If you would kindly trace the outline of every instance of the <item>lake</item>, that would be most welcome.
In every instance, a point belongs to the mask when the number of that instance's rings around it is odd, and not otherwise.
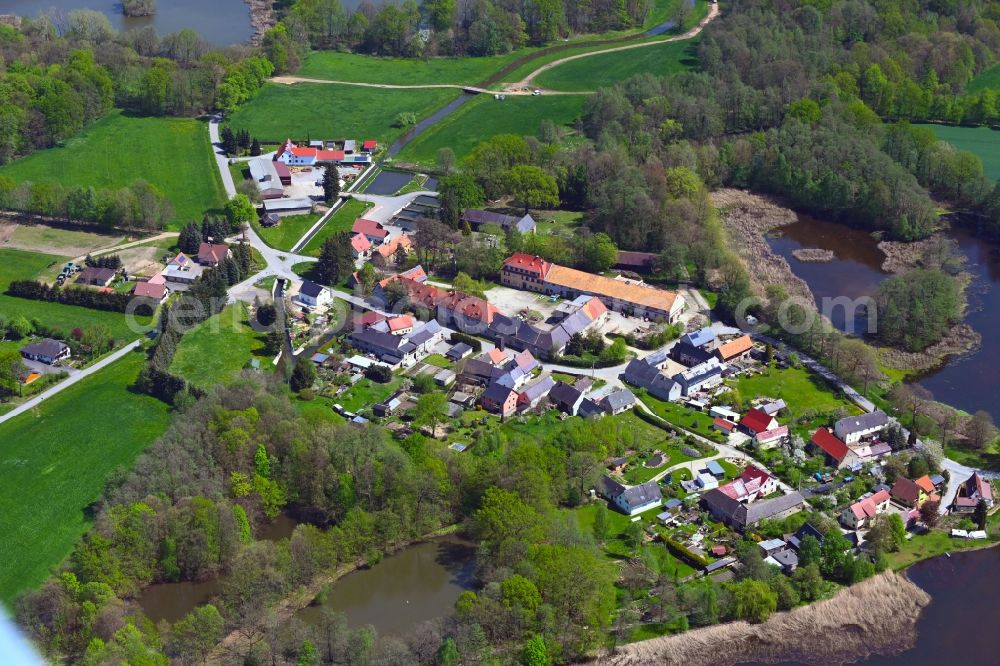
[[[874,656],[855,662],[859,666],[940,666],[944,664],[997,664],[1000,651],[1000,606],[994,601],[1000,593],[1000,549],[995,548],[954,554],[950,557],[942,556],[918,563],[907,571],[907,577],[931,595],[931,604],[923,610],[917,624],[918,637],[914,647],[899,654]],[[804,666],[797,662],[783,662],[778,666]]]
[[[242,0],[158,0],[156,15],[149,17],[126,18],[122,13],[120,0],[3,0],[0,4],[0,13],[10,13],[32,17],[54,10],[57,15],[80,9],[91,9],[100,11],[109,17],[113,26],[120,31],[141,28],[151,24],[160,36],[187,28],[195,29],[208,42],[217,46],[224,46],[245,42],[251,37],[252,31],[248,7]]]
[[[934,394],[934,398],[970,413],[983,409],[1000,422],[1000,376],[993,370],[1000,362],[1000,338],[995,333],[1000,327],[1000,247],[975,236],[964,227],[954,224],[947,234],[956,241],[967,262],[965,267],[973,279],[966,293],[969,303],[966,322],[982,336],[982,346],[973,353],[951,358],[939,367],[922,374],[915,380]],[[884,255],[877,247],[877,242],[868,232],[799,214],[797,222],[779,229],[767,239],[772,251],[786,258],[794,273],[807,283],[822,310],[823,299],[844,296],[853,299],[873,295],[881,282],[889,276],[880,269]],[[831,323],[841,331],[864,333],[867,322],[862,312],[847,318],[842,307],[831,311]],[[794,249],[819,248],[834,251],[835,259],[829,262],[803,262],[793,256]]]
[[[344,613],[352,629],[372,624],[380,635],[403,635],[424,621],[450,614],[458,597],[463,591],[475,589],[475,549],[470,543],[448,538],[429,541],[406,548],[370,568],[351,572],[333,584],[325,601],[325,607]],[[308,623],[319,623],[323,605],[304,608],[295,616]]]

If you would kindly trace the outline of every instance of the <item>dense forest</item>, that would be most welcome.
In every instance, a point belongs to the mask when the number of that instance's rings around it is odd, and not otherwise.
[[[642,26],[652,6],[652,0],[607,0],[583,3],[570,0],[428,0],[378,4],[369,0],[363,0],[355,11],[347,12],[338,0],[296,0],[277,3],[284,17],[276,33],[290,37],[282,48],[298,48],[304,44],[316,49],[351,49],[373,54],[412,57],[443,55],[494,55],[508,52],[526,45],[540,45],[571,33],[605,32]],[[287,66],[294,70],[294,61]]]
[[[140,114],[191,116],[214,110],[230,111],[253,96],[273,70],[271,63],[245,46],[220,50],[210,48],[193,29],[160,36],[150,27],[124,32],[115,32],[106,16],[94,10],[75,10],[58,21],[44,16],[36,20],[25,19],[19,28],[0,24],[0,164],[40,148],[48,148],[69,138],[116,106]]]

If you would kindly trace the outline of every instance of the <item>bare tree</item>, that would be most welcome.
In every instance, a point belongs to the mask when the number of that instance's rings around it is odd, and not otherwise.
[[[983,450],[989,447],[997,435],[997,430],[990,414],[983,410],[979,410],[966,422],[963,429],[963,433],[968,440],[971,447],[977,450]]]

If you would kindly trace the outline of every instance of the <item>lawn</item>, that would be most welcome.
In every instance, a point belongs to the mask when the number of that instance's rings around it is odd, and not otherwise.
[[[125,239],[120,235],[112,235],[67,229],[38,224],[18,224],[5,244],[7,248],[20,249],[63,256],[70,258],[84,255],[92,251],[117,245]]]
[[[402,379],[398,376],[394,376],[390,382],[383,384],[374,382],[366,377],[360,380],[344,393],[337,397],[334,402],[341,405],[348,411],[357,413],[366,408],[370,410],[374,405],[380,403],[394,393],[402,383]]]
[[[406,130],[393,125],[401,112],[413,112],[419,119],[428,115],[461,94],[456,89],[420,89],[416,90],[382,89],[331,84],[305,84],[285,85],[268,83],[253,100],[242,107],[231,116],[229,124],[235,128],[245,128],[262,142],[276,143],[288,138],[302,139],[335,138],[375,139],[386,146]]]
[[[498,101],[487,95],[482,95],[465,104],[439,124],[426,131],[405,147],[398,157],[399,161],[426,164],[435,164],[438,151],[444,147],[450,147],[461,160],[479,143],[497,134],[538,135],[542,119],[549,119],[559,126],[571,126],[581,114],[585,100],[585,96],[509,96],[503,101]]]
[[[1000,91],[1000,64],[996,64],[982,72],[966,85],[966,91],[972,93],[989,88]]]
[[[608,535],[605,544],[605,553],[611,559],[618,561],[630,555],[629,550],[622,537],[633,519],[610,508],[607,512]],[[652,553],[660,571],[672,579],[676,575],[679,579],[694,573],[694,569],[677,559],[660,543],[648,543],[641,548]],[[583,533],[592,533],[598,506],[604,502],[599,500],[571,510]],[[641,522],[645,527],[656,523],[657,510],[651,510],[640,514]]]
[[[295,244],[318,220],[321,216],[317,214],[305,214],[282,217],[278,225],[264,228],[255,217],[252,221],[254,228],[264,241],[273,248],[286,251],[290,251]]]
[[[632,388],[636,396],[640,399],[659,417],[676,426],[693,432],[714,441],[721,441],[722,437],[717,431],[710,429],[715,420],[707,413],[694,410],[680,404],[663,401],[656,398],[643,389]]]
[[[553,211],[534,211],[530,212],[537,223],[536,233],[544,235],[551,234],[567,235],[576,233],[583,221],[584,212],[559,210]]]
[[[36,320],[42,325],[63,332],[66,336],[75,328],[85,328],[104,323],[109,329],[112,337],[117,340],[134,340],[148,330],[150,317],[135,317],[136,329],[130,328],[128,317],[124,314],[50,302],[30,300],[9,296],[4,293],[12,280],[37,278],[41,273],[56,271],[65,262],[65,258],[56,256],[11,249],[0,249],[0,313],[8,318],[23,316],[30,320]]]
[[[891,569],[901,570],[919,561],[953,551],[983,547],[988,543],[996,543],[1000,538],[998,530],[998,523],[1000,515],[995,514],[987,521],[988,542],[980,540],[956,539],[951,537],[947,527],[932,530],[924,534],[915,535],[903,544],[898,552],[886,554]]]
[[[861,411],[848,400],[837,395],[823,379],[802,368],[775,369],[767,370],[766,374],[749,377],[742,376],[736,381],[736,386],[744,400],[759,397],[767,397],[775,399],[784,399],[788,407],[788,413],[779,415],[779,420],[783,423],[791,424],[809,410],[816,416],[810,423],[796,426],[796,430],[807,431],[824,424],[826,419],[823,415],[842,408],[853,414],[857,414]]]
[[[610,86],[638,74],[649,73],[660,76],[688,70],[696,66],[697,39],[692,39],[597,55],[568,62],[543,72],[534,81],[541,88],[559,91],[594,91],[601,87]]]
[[[406,85],[439,84],[474,85],[484,80],[510,62],[527,53],[531,53],[530,48],[498,56],[480,57],[413,59],[375,57],[359,54],[328,51],[312,52],[296,76],[307,78],[357,82]]]
[[[958,149],[971,152],[978,156],[983,163],[985,176],[994,181],[1000,180],[1000,132],[986,127],[964,127],[933,124],[929,125],[938,138],[951,144]]]
[[[58,147],[39,151],[0,168],[0,174],[18,181],[57,181],[66,186],[78,185],[102,188],[122,188],[142,178],[160,189],[172,204],[175,212],[171,228],[178,229],[190,220],[201,220],[205,214],[219,212],[226,199],[211,148],[206,123],[192,119],[172,118],[130,117],[119,111],[114,111]]]
[[[138,454],[164,432],[168,419],[168,407],[155,399],[129,390],[145,360],[144,354],[134,353],[45,401],[43,406],[0,425],[0,503],[4,518],[4,538],[0,540],[0,600],[9,603],[18,592],[37,586],[70,552],[75,542],[90,526],[84,510],[100,496],[106,476],[117,467],[130,467]]]
[[[423,362],[429,365],[441,368],[450,368],[455,364],[441,354],[433,353],[424,358]]]
[[[354,199],[348,199],[326,222],[316,234],[304,247],[300,249],[299,254],[307,256],[318,257],[326,239],[342,231],[349,231],[352,227],[355,220],[361,216],[374,205],[370,203]]]
[[[264,334],[255,332],[247,323],[248,316],[246,306],[242,304],[228,306],[221,312],[198,325],[183,336],[171,365],[171,371],[182,376],[195,385],[206,388],[225,381],[241,370],[255,355],[264,356],[262,351]]]

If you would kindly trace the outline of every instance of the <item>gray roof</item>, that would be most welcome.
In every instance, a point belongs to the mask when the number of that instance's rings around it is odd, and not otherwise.
[[[248,164],[252,179],[262,188],[266,186],[279,189],[282,187],[279,175],[272,160],[268,158],[261,157],[249,161]]]
[[[589,398],[585,398],[581,403],[578,411],[578,415],[585,418],[596,415],[603,415],[604,411],[599,404]]]
[[[474,209],[466,209],[463,213],[462,219],[473,226],[478,226],[488,224],[497,225],[506,231],[512,228],[516,228],[522,232],[529,232],[535,228],[535,223],[530,215],[525,215],[519,218],[517,217],[493,212]]]
[[[726,557],[710,564],[705,567],[705,572],[710,573],[730,566],[736,562],[736,558],[732,557]]]
[[[609,411],[616,411],[630,407],[635,405],[636,400],[634,395],[627,389],[623,389],[609,394],[604,398],[604,403]]]
[[[306,209],[311,209],[313,203],[312,199],[304,196],[299,198],[286,198],[265,200],[262,205],[266,211],[282,211]]]
[[[717,476],[726,474],[724,468],[715,460],[711,460],[706,463],[706,466],[710,473]]]
[[[798,566],[798,557],[795,551],[790,549],[785,549],[772,553],[771,556],[772,557],[786,568],[793,568]]]
[[[695,384],[722,373],[724,369],[713,356],[712,359],[681,372],[674,376],[674,379],[682,383]]]
[[[549,394],[549,398],[555,403],[561,405],[567,405],[571,406],[576,404],[582,397],[582,393],[571,385],[560,381],[552,388]]]
[[[686,343],[696,347],[700,347],[713,341],[716,339],[716,332],[710,328],[706,327],[684,335],[680,339],[681,343]]]
[[[624,489],[620,494],[625,500],[627,506],[631,509],[656,501],[661,501],[662,495],[659,486],[655,481],[649,481],[640,485]]]
[[[421,345],[425,343],[443,330],[437,320],[431,319],[426,322],[405,336],[408,341],[415,345]]]
[[[376,349],[381,353],[397,356],[410,352],[416,347],[413,344],[403,340],[401,337],[382,332],[369,328],[359,331],[355,331],[350,335],[350,339],[357,342],[365,344]]]
[[[555,385],[555,381],[550,376],[546,375],[545,377],[525,388],[522,392],[523,397],[530,402],[534,402],[548,394]]]
[[[680,341],[671,349],[671,353],[674,358],[679,358],[683,355],[692,358],[697,363],[702,363],[714,357],[712,353],[700,347],[692,345],[686,342]]]
[[[446,356],[453,358],[460,358],[472,351],[471,346],[465,343],[458,343],[446,352]]]
[[[318,297],[322,293],[325,288],[318,284],[308,280],[305,280],[300,288],[299,293],[314,298]]]
[[[69,347],[64,343],[50,338],[46,338],[39,342],[25,345],[19,350],[24,354],[34,355],[54,358],[65,351]]]
[[[772,416],[788,407],[783,399],[779,399],[777,400],[768,402],[761,405],[759,408],[767,414]]]
[[[483,395],[483,398],[492,400],[498,403],[503,403],[509,396],[513,390],[509,387],[503,385],[497,382],[492,382],[487,388]]]
[[[835,431],[839,434],[849,434],[857,432],[861,432],[874,428],[880,428],[888,425],[888,417],[885,412],[879,410],[857,416],[846,417],[836,422],[835,427]]]
[[[804,503],[803,495],[795,491],[782,496],[771,499],[761,500],[746,505],[730,497],[718,489],[713,489],[703,495],[702,500],[710,509],[738,529],[742,529],[751,526]]]

